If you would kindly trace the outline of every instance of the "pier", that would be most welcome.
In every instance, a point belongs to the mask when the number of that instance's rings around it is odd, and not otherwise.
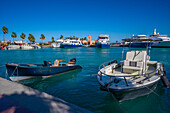
[[[12,82],[3,78],[0,78],[0,112],[5,112],[26,113],[74,113],[89,113],[91,112],[87,110],[67,102],[63,100],[52,96],[44,92],[41,92],[39,91],[15,82]]]

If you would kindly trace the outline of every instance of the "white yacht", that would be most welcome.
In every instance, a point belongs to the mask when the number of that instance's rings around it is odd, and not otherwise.
[[[100,48],[109,48],[110,46],[110,44],[109,35],[100,35],[98,38],[97,47]]]
[[[151,48],[152,44],[153,44],[153,40],[149,38],[145,35],[132,35],[132,38],[121,39],[125,42],[125,43],[127,46],[128,47],[132,47],[143,48],[147,48],[145,47]]]
[[[117,100],[122,101],[131,99],[149,94],[155,89],[160,79],[162,79],[162,81],[166,87],[169,87],[169,83],[168,80],[165,75],[165,72],[163,64],[159,62],[150,60],[150,56],[148,55],[146,50],[142,51],[128,51],[126,54],[126,58],[123,62],[122,60],[119,64],[115,59],[114,61],[105,63],[100,66],[97,78],[98,81],[101,86],[101,89],[110,92],[115,96]]]
[[[170,48],[170,37],[167,37],[167,35],[161,35],[158,33],[156,33],[156,28],[155,28],[153,33],[154,34],[150,35],[150,38],[154,40],[154,42],[152,46],[153,47],[159,47],[162,48],[160,47],[165,48]]]
[[[78,47],[82,47],[82,44],[79,38],[71,37],[66,37],[66,40],[65,38],[62,44],[61,42],[61,48],[71,48]]]
[[[30,45],[26,44],[22,45],[21,44],[21,49],[34,49],[34,47]]]
[[[20,45],[14,44],[12,44],[6,47],[8,48],[6,49],[11,50],[20,49]]]
[[[60,48],[62,43],[63,43],[64,40],[62,39],[58,39],[57,41],[51,44],[53,48]]]

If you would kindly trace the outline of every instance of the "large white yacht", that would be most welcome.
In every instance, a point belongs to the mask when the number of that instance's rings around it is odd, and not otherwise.
[[[152,43],[153,45],[153,40],[149,38],[145,35],[132,35],[132,38],[130,38],[122,39],[128,47],[132,47],[143,48],[147,48],[145,47],[151,48]]]
[[[156,28],[155,28],[153,33],[151,36],[150,34],[150,38],[154,40],[154,44],[153,42],[152,47],[159,47],[162,48],[160,47],[165,48],[170,48],[170,37],[169,37],[166,35],[161,35],[158,33],[156,33]]]

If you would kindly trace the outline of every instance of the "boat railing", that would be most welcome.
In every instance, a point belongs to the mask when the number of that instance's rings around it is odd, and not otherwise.
[[[148,78],[148,80],[151,80],[149,79],[151,76],[149,75],[152,75],[156,73],[160,70],[161,70],[161,62],[160,65],[157,65],[157,69],[153,71],[148,73],[136,74],[135,75],[131,74],[127,74],[125,73],[121,75],[115,75],[111,74],[113,75],[106,74],[105,69],[112,65],[113,63],[117,64],[117,65],[122,67],[123,66],[123,62],[117,63],[117,60],[112,61],[106,62],[100,65],[99,67],[99,71],[98,75],[100,78],[101,81],[102,79],[102,75],[104,75],[110,77],[110,79],[109,83],[111,83],[113,81],[112,78],[121,77],[123,77],[125,81],[127,86],[128,86],[128,84],[126,78],[127,77],[143,76],[144,76]]]

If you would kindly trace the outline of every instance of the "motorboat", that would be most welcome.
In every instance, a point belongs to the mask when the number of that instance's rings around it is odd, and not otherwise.
[[[44,61],[44,64],[18,64],[10,63],[6,63],[7,75],[8,73],[9,78],[12,77],[27,77],[31,76],[29,77],[45,76],[49,76],[59,74],[73,70],[83,68],[79,65],[76,65],[76,59],[74,58],[69,61],[61,60],[56,60],[55,59],[54,64],[50,64],[52,63],[49,61]]]
[[[61,48],[71,48],[78,47],[82,47],[82,44],[79,38],[73,37],[66,37],[66,40],[65,38],[62,44],[61,42]]]
[[[31,44],[31,46],[35,49],[40,49],[42,47],[40,46],[35,44]]]
[[[30,45],[26,44],[24,44],[20,46],[22,50],[23,49],[34,49],[34,47]]]
[[[169,37],[166,35],[161,35],[158,33],[156,33],[156,28],[155,28],[153,33],[152,36],[151,34],[149,38],[154,40],[154,44],[153,42],[152,47],[157,48],[170,48],[170,37]]]
[[[76,63],[76,59],[74,58],[69,61],[61,60],[56,60],[55,59],[54,64],[53,63],[52,65],[50,61],[44,61],[44,64],[20,64],[8,63],[6,64],[7,72],[9,76],[43,76],[54,75],[65,72],[76,69],[81,68],[83,68],[79,65],[74,64]]]
[[[153,43],[153,39],[149,38],[145,35],[132,35],[132,37],[131,38],[121,39],[126,43],[124,44],[128,46],[126,47],[130,47],[143,48],[147,48],[145,47],[150,48],[151,48],[151,47]]]
[[[13,50],[20,49],[20,45],[14,44],[12,44],[6,47],[8,51],[9,50]]]
[[[63,43],[63,39],[58,39],[57,41],[51,44],[53,48],[60,48],[62,43]]]
[[[135,50],[137,51],[128,51],[126,54],[126,59],[119,62],[116,60],[107,62],[100,65],[98,74],[97,79],[100,85],[101,85],[101,89],[110,92],[115,96],[118,101],[122,101],[137,98],[137,97],[147,95],[154,91],[154,90],[157,86],[157,85],[160,80],[161,79],[165,86],[169,88],[169,83],[167,77],[166,79],[164,67],[162,63],[157,61],[151,61],[149,56],[146,50],[140,51]],[[123,53],[122,56],[123,58]]]
[[[107,35],[101,35],[99,36],[97,42],[98,40],[97,45],[97,47],[100,48],[110,48],[110,43],[109,36]]]

